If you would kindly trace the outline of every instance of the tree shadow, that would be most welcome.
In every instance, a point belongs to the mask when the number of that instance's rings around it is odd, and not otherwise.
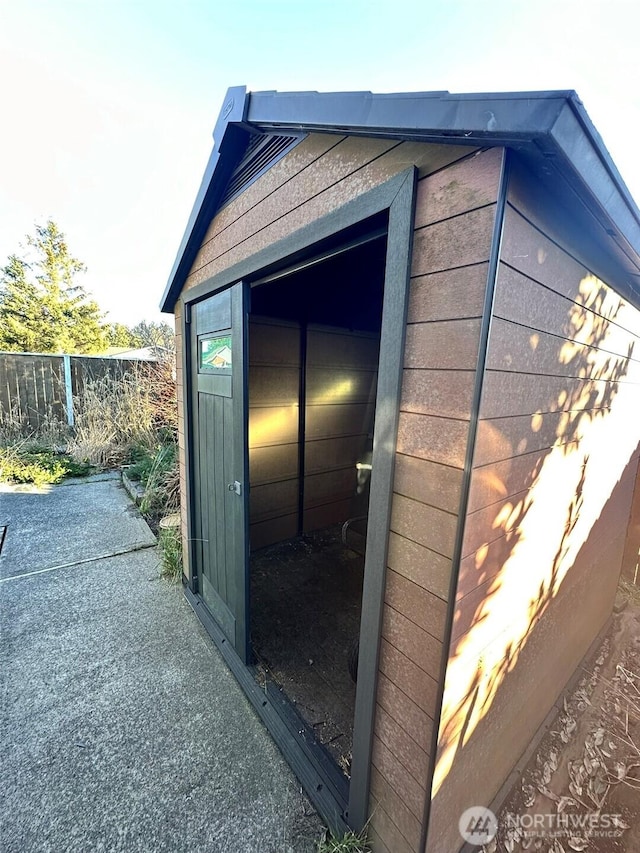
[[[438,753],[432,793],[433,798],[481,723],[486,718],[507,675],[514,670],[535,628],[541,623],[572,569],[579,571],[586,557],[576,561],[636,449],[628,435],[618,441],[618,431],[629,406],[623,398],[629,397],[631,384],[625,385],[634,357],[634,336],[624,328],[625,303],[605,284],[589,274],[580,281],[578,300],[570,305],[562,336],[532,334],[531,374],[538,373],[537,364],[547,365],[549,396],[531,416],[527,428],[514,433],[515,418],[485,423],[497,448],[496,458],[474,465],[473,478],[486,476],[488,504],[477,509],[476,524],[467,523],[459,584],[460,599],[456,608],[440,727]],[[547,709],[565,684],[552,686]]]

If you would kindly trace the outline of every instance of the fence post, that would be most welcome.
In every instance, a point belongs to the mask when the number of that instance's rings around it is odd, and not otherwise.
[[[72,387],[71,366],[70,355],[63,355],[63,362],[64,370],[66,406],[67,421],[69,426],[74,426],[74,415],[73,408]]]

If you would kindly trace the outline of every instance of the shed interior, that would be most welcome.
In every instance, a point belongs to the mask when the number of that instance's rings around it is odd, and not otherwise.
[[[386,250],[385,229],[370,230],[313,262],[300,264],[252,285],[248,338],[249,351],[250,586],[250,626],[255,675],[261,684],[279,692],[290,713],[299,715],[321,750],[328,754],[347,778],[350,773],[356,686],[349,671],[356,667],[364,566]]]

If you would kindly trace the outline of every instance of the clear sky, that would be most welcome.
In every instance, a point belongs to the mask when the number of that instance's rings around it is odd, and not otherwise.
[[[445,89],[454,92],[576,88],[636,201],[640,201],[640,162],[636,149],[640,130],[639,15],[637,0],[367,0],[325,0],[316,3],[288,0],[217,0],[0,0],[0,265],[16,250],[35,224],[51,216],[65,232],[72,252],[89,266],[83,281],[112,319],[132,324],[141,319],[160,319],[157,307],[184,231],[212,144],[211,133],[227,87],[246,84],[249,89],[412,91]]]

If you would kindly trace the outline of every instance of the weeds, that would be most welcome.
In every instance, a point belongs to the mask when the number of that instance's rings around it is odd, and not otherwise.
[[[182,575],[182,547],[179,522],[178,516],[178,525],[160,526],[158,543],[161,556],[161,576],[175,583],[180,582]]]
[[[86,378],[78,395],[74,397],[75,426],[71,428],[50,416],[41,418],[37,428],[30,426],[27,416],[19,410],[0,411],[0,480],[38,485],[58,483],[65,477],[86,474],[91,467],[108,468],[130,463],[129,476],[140,481],[146,488],[139,508],[154,531],[158,531],[160,518],[179,510],[180,498],[177,439],[177,409],[173,365],[167,363],[139,363],[126,372]],[[161,529],[159,536],[163,562],[162,576],[174,579],[182,574],[181,541],[179,531]]]
[[[173,442],[159,447],[153,456],[145,478],[141,480],[146,487],[140,506],[141,512],[146,515],[157,516],[172,512],[179,508],[180,486],[177,459],[177,447]]]
[[[107,468],[133,462],[130,476],[141,480],[147,489],[140,510],[153,520],[179,507],[179,481],[176,444],[177,410],[173,369],[170,363],[140,363],[125,372],[85,378],[78,396],[74,397],[75,426],[71,428],[50,416],[41,418],[37,428],[30,426],[27,416],[17,408],[0,411],[0,446],[2,450],[0,477],[17,482],[54,483],[69,475],[84,473],[89,466]]]
[[[65,447],[70,434],[68,425],[54,416],[51,409],[40,418],[37,428],[30,426],[28,417],[15,405],[8,408],[0,408],[0,447],[7,447],[26,442],[34,443],[43,448],[58,449]]]
[[[318,843],[317,853],[370,853],[370,848],[366,840],[364,833],[357,834],[352,832],[347,832],[340,838],[328,837]]]
[[[131,451],[130,455],[131,463],[127,470],[127,475],[131,480],[139,482],[146,485],[154,463],[154,454],[151,449],[145,446],[134,446]]]
[[[52,449],[25,441],[11,443],[8,447],[0,448],[0,481],[16,483],[32,483],[37,486],[58,483],[68,476],[83,476],[89,473],[90,467],[87,463],[78,463],[65,454],[59,453]]]

